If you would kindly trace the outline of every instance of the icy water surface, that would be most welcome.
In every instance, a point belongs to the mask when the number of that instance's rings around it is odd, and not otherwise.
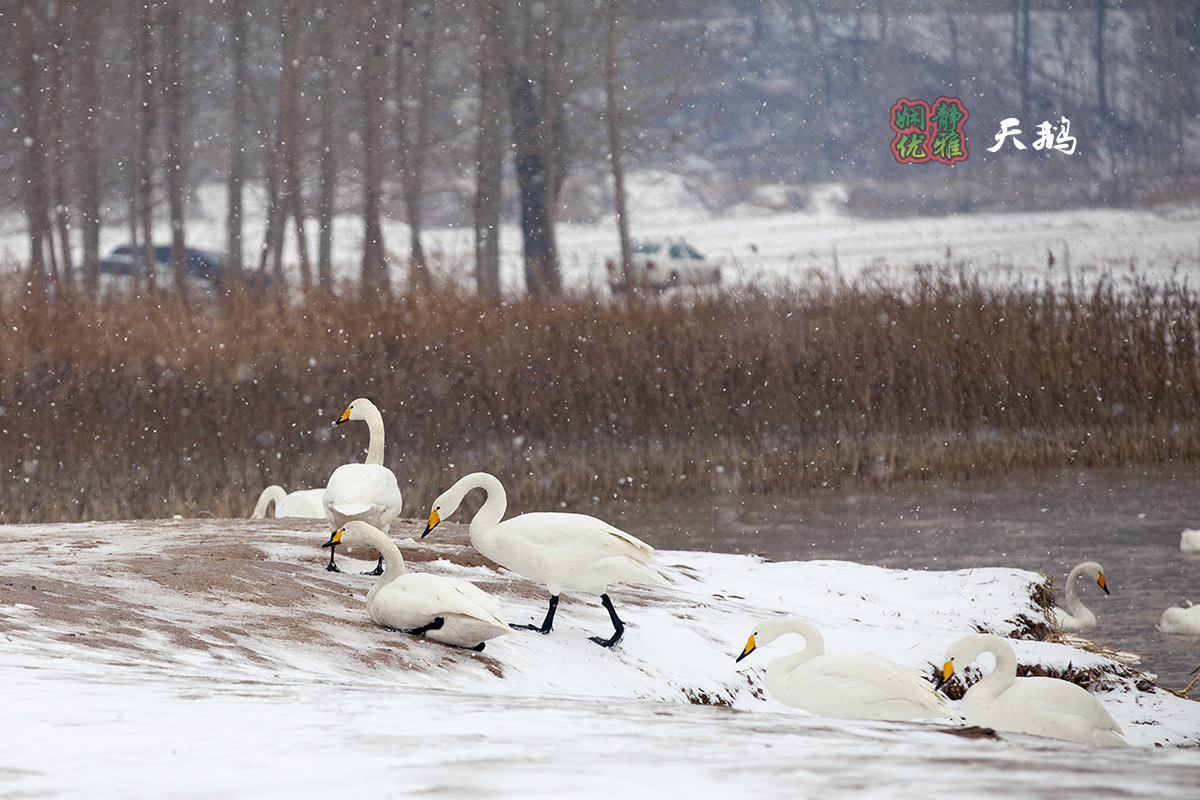
[[[1097,614],[1099,626],[1089,638],[1143,655],[1141,669],[1158,674],[1160,685],[1178,689],[1190,682],[1189,673],[1200,664],[1200,637],[1165,636],[1154,627],[1167,606],[1182,605],[1185,598],[1200,603],[1200,561],[1188,561],[1178,549],[1181,530],[1200,527],[1200,477],[1151,472],[1070,472],[1053,477],[1014,481],[912,486],[868,492],[819,492],[796,498],[767,498],[731,493],[700,503],[630,503],[602,511],[611,522],[663,549],[692,549],[761,554],[773,560],[842,559],[897,568],[951,570],[982,566],[1013,566],[1052,574],[1061,593],[1069,570],[1080,561],[1097,560],[1104,566],[1111,597],[1093,583],[1080,581],[1080,599]]]

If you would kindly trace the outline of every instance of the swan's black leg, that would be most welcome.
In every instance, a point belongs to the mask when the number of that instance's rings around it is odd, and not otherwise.
[[[541,627],[529,624],[509,626],[517,629],[538,631],[543,634],[547,634],[551,632],[553,621],[558,603],[559,599],[559,595],[553,595],[550,599],[548,612],[541,626]]]
[[[412,635],[421,636],[432,630],[436,630],[442,628],[444,624],[444,618],[440,617],[436,617],[433,621],[426,625],[411,629],[401,629],[389,628],[388,630],[396,632],[400,632]]]
[[[608,639],[604,639],[600,637],[588,637],[594,642],[602,646],[611,648],[619,642],[623,635],[624,630],[624,626],[617,614],[611,600],[607,594],[601,594],[602,603],[609,613],[610,617],[615,629],[614,635]]]
[[[480,642],[479,644],[471,648],[467,648],[478,652],[482,652],[485,647],[485,642]]]
[[[330,560],[325,570],[332,572],[341,572],[340,568],[338,568],[334,561],[334,555],[336,547],[334,543],[329,545],[330,551]]]
[[[361,574],[365,575],[369,575],[378,576],[383,574],[383,559],[382,554],[379,558],[377,565],[373,570],[361,573]]]

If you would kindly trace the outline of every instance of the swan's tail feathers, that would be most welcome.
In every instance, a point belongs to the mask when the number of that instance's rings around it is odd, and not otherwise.
[[[597,560],[592,566],[597,574],[608,576],[613,583],[622,582],[666,587],[672,585],[665,577],[650,565],[639,559],[627,556],[614,556]]]
[[[275,515],[278,516],[277,506],[279,501],[284,499],[287,493],[280,485],[270,485],[263,490],[251,515],[252,519],[261,519],[266,517],[266,512],[272,503],[276,504],[276,510]]]

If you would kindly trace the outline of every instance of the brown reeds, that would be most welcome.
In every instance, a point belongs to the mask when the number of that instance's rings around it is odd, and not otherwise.
[[[408,513],[418,514],[440,489],[468,470],[485,469],[501,477],[516,508],[579,506],[601,499],[681,495],[733,488],[754,492],[795,492],[817,487],[928,478],[969,479],[1026,470],[1196,462],[1200,455],[1198,299],[1185,286],[1099,283],[1085,293],[1065,293],[1048,286],[987,286],[961,274],[929,274],[908,286],[865,284],[659,296],[632,303],[585,295],[547,302],[482,298],[447,287],[425,293],[391,293],[235,291],[211,301],[111,294],[99,300],[61,289],[47,297],[9,286],[0,298],[0,522],[101,519],[182,514],[246,515],[263,486],[276,482],[290,489],[322,485],[336,464],[361,458],[367,431],[328,424],[354,396],[371,396],[386,415],[388,461],[400,479]]]

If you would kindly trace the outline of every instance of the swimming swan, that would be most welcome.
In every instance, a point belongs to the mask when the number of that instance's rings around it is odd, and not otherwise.
[[[367,398],[358,398],[353,401],[332,425],[336,426],[352,420],[366,421],[370,436],[367,456],[364,464],[351,463],[339,466],[330,477],[322,498],[324,514],[333,532],[341,528],[348,522],[355,520],[364,521],[386,533],[392,521],[400,515],[402,508],[402,499],[397,480],[393,472],[383,465],[384,431],[382,417],[377,407]],[[330,562],[326,569],[330,571],[340,571],[334,562],[334,546],[330,546]],[[383,574],[383,558],[381,554],[376,567],[372,574]]]
[[[612,648],[621,638],[625,628],[605,590],[610,584],[620,582],[667,586],[667,580],[649,565],[654,561],[653,549],[642,541],[596,518],[581,514],[550,512],[523,514],[501,522],[506,508],[506,495],[500,481],[490,474],[478,472],[466,475],[434,501],[424,537],[444,519],[454,514],[467,493],[476,488],[483,488],[488,498],[471,521],[469,529],[471,543],[484,556],[526,578],[544,584],[551,594],[548,612],[541,626],[515,626],[548,634],[551,630],[561,590],[570,589],[599,595],[616,631],[611,638],[590,637],[595,643]]]
[[[1107,587],[1103,567],[1097,562],[1089,561],[1077,565],[1070,572],[1065,585],[1065,597],[1070,613],[1057,606],[1052,609],[1055,625],[1061,630],[1067,632],[1078,632],[1095,628],[1097,624],[1096,616],[1079,600],[1075,583],[1082,574],[1095,581],[1106,594],[1110,593]]]
[[[1200,530],[1194,529],[1186,529],[1181,533],[1180,542],[1180,548],[1183,554],[1190,556],[1200,556]]]
[[[995,668],[967,690],[962,702],[962,709],[968,725],[988,727],[998,730],[1023,733],[1104,746],[1123,746],[1122,730],[1096,698],[1081,687],[1063,680],[1046,677],[1016,677],[1016,656],[1006,640],[991,634],[975,634],[957,642],[948,648],[939,686],[966,668],[983,652],[991,652],[996,660]]]
[[[402,555],[395,543],[380,530],[363,521],[350,521],[337,531],[324,546],[332,548],[339,544],[360,545],[380,550],[385,566],[383,572],[367,594],[367,612],[372,621],[387,629],[417,635],[448,644],[481,651],[485,641],[513,632],[501,615],[498,599],[467,581],[432,574],[407,572]]]
[[[801,652],[773,660],[766,669],[765,684],[770,694],[782,703],[822,716],[855,719],[906,720],[957,716],[945,707],[946,700],[918,670],[901,665],[874,654],[844,652],[825,654],[823,640],[819,632],[812,624],[798,618],[779,618],[761,621],[753,630],[742,653],[736,658],[739,662],[755,650],[788,633],[796,633],[805,638],[806,646]]]
[[[274,504],[274,518],[290,517],[297,518],[322,518],[326,516],[322,503],[323,489],[300,490],[288,493],[280,485],[270,485],[263,490],[251,515],[253,519],[266,518],[267,510]]]
[[[1165,634],[1190,635],[1200,635],[1200,607],[1188,602],[1187,607],[1173,606],[1165,610],[1158,625],[1158,629]]]

